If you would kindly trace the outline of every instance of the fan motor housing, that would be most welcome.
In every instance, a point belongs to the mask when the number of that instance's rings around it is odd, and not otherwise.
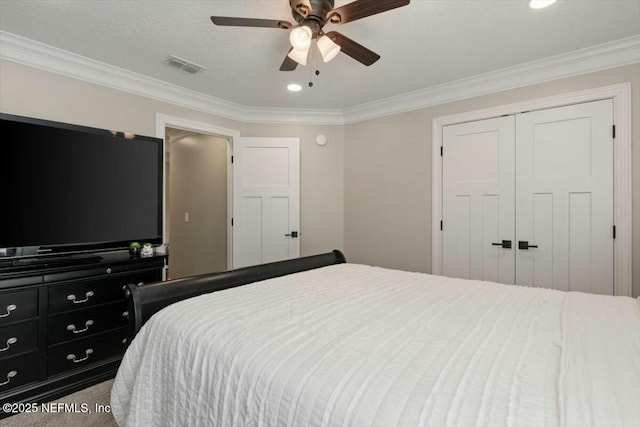
[[[310,27],[314,33],[314,38],[325,24],[328,13],[334,8],[334,0],[290,0],[290,4],[292,9],[292,14],[294,18],[299,25],[306,25]],[[309,4],[311,8],[309,10]]]

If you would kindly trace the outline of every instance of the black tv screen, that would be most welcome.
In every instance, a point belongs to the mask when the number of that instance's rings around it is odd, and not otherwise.
[[[163,147],[161,139],[139,136],[126,137],[120,132],[114,134],[110,131],[4,114],[0,114],[0,129],[2,137],[0,152],[0,180],[2,191],[0,213],[0,248],[18,248],[12,252],[5,250],[5,255],[28,253],[20,248],[37,248],[35,253],[124,248],[132,241],[162,243],[162,179]]]

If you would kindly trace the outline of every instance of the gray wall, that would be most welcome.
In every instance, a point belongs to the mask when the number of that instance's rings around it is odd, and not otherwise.
[[[637,64],[544,83],[446,104],[373,120],[347,125],[345,131],[345,250],[350,261],[416,271],[431,272],[431,150],[432,120],[438,117],[619,83],[632,82],[632,96],[633,202],[633,295],[640,296],[640,183],[640,65]]]
[[[166,132],[169,149],[167,179],[167,240],[171,244],[168,275],[171,279],[227,270],[227,161],[228,141],[222,138],[167,128]],[[185,212],[189,213],[189,221],[185,222]]]
[[[301,255],[309,255],[333,248],[344,249],[349,261],[424,272],[431,272],[431,128],[432,118],[473,110],[623,82],[631,82],[633,93],[633,277],[634,295],[640,295],[640,184],[640,113],[640,65],[636,64],[584,75],[567,78],[378,119],[342,126],[274,125],[246,124],[107,88],[6,61],[0,61],[0,111],[109,129],[126,130],[145,135],[155,135],[155,116],[157,112],[240,130],[243,136],[296,136],[301,138]],[[318,133],[326,134],[330,141],[325,148],[313,144]]]
[[[334,249],[343,249],[344,187],[343,173],[344,139],[344,126],[288,125],[259,125],[247,124],[109,88],[0,59],[0,111],[8,113],[107,129],[125,130],[138,134],[155,136],[156,113],[160,113],[232,129],[239,130],[243,136],[295,136],[301,138],[301,255],[306,256]],[[315,146],[315,136],[320,133],[328,135],[329,141],[326,147]]]

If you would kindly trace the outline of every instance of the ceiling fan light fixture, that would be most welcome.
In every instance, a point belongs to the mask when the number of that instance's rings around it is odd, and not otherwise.
[[[529,5],[530,9],[541,9],[549,6],[556,2],[556,0],[530,0]]]
[[[319,41],[319,46],[324,62],[332,60],[338,52],[342,52],[364,65],[368,67],[380,59],[379,55],[351,39],[336,31],[327,32],[327,39],[323,29],[326,24],[344,24],[401,7],[409,5],[412,0],[354,0],[334,9],[334,0],[288,0],[295,22],[271,19],[245,18],[222,16],[211,16],[212,23],[217,26],[227,26],[282,29],[289,30],[289,40],[292,47],[278,69],[284,72],[290,72],[295,70],[299,64],[306,65],[307,57],[314,40]],[[313,82],[308,82],[311,87]]]
[[[290,34],[290,42],[292,46],[295,50],[308,50],[311,44],[313,34],[311,29],[307,26],[301,26],[292,30]]]
[[[308,48],[303,50],[293,49],[289,52],[288,57],[290,58],[299,64],[304,66],[307,62],[308,52],[309,54],[309,50]]]
[[[328,62],[332,60],[340,51],[341,47],[328,37],[328,36],[324,35],[318,39],[317,44],[319,50],[322,56],[324,62]]]

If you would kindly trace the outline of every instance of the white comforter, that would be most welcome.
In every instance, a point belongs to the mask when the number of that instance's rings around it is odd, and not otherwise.
[[[640,426],[640,313],[638,301],[624,297],[608,297],[456,279],[345,263],[188,299],[161,310],[142,329],[127,352],[114,383],[111,399],[113,413],[120,426],[306,426],[311,425],[400,426],[499,426]]]

